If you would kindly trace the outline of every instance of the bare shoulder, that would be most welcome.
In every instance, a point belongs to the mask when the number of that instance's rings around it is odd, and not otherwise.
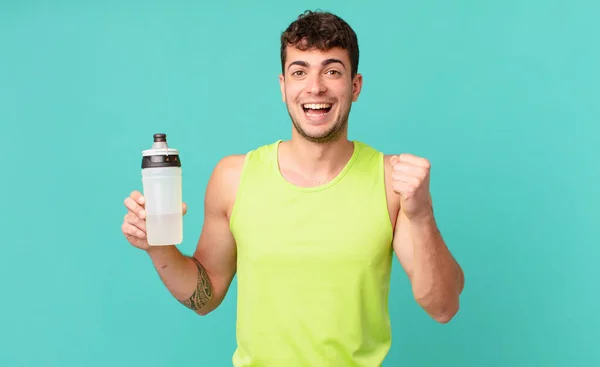
[[[227,180],[239,178],[241,174],[245,160],[246,154],[235,154],[223,157],[217,164],[214,170],[213,174],[218,178]]]
[[[384,171],[386,192],[387,202],[390,218],[394,228],[395,228],[396,221],[400,210],[400,195],[395,192],[392,185],[393,179],[393,169],[391,161],[392,154],[384,154]]]
[[[211,203],[219,207],[220,210],[229,216],[232,207],[237,193],[245,160],[246,154],[235,154],[226,156],[219,160],[216,165],[209,180],[207,187],[206,198],[207,204]]]

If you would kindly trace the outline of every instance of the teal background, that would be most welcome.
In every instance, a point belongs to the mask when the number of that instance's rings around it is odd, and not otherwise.
[[[388,153],[408,152],[429,158],[432,163],[432,186],[438,223],[448,244],[466,272],[466,285],[459,315],[448,325],[435,324],[413,301],[407,279],[395,262],[390,303],[394,340],[385,366],[600,366],[598,237],[600,98],[600,1],[448,1],[394,2],[322,1],[286,2],[116,1],[88,2],[4,1],[0,2],[0,131],[3,169],[1,175],[0,366],[229,366],[235,346],[236,281],[222,306],[207,317],[198,317],[177,303],[162,285],[147,256],[127,244],[120,229],[125,211],[123,200],[133,189],[141,189],[140,156],[155,132],[167,132],[171,146],[181,149],[184,173],[184,198],[190,209],[185,218],[184,254],[192,253],[201,229],[204,189],[211,170],[221,157],[290,136],[291,125],[279,92],[279,34],[302,10],[319,8],[333,11],[348,20],[359,35],[364,89],[350,116],[350,136]]]

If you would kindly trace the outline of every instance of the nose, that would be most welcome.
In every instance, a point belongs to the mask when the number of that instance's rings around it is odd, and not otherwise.
[[[308,85],[307,84],[307,89],[309,93],[316,95],[326,92],[327,88],[325,84],[321,74],[317,73],[310,76],[309,77],[307,81]]]

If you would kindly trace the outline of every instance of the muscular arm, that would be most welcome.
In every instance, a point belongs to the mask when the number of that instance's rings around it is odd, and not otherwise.
[[[438,322],[445,323],[450,321],[459,310],[459,297],[464,285],[464,276],[461,268],[449,251],[436,225],[433,215],[416,222],[412,222],[400,211],[397,221],[393,246],[396,253],[410,278],[414,298],[427,313]]]
[[[410,279],[413,295],[418,304],[435,320],[442,323],[449,322],[459,310],[459,298],[464,286],[464,276],[461,268],[452,255],[446,245],[437,226],[433,213],[418,220],[411,220],[404,215],[400,207],[400,196],[391,189],[391,170],[389,162],[386,166],[387,195],[390,203],[390,214],[395,218],[393,247],[397,257]]]
[[[148,252],[156,268],[161,279],[171,294],[181,303],[200,315],[205,315],[217,308],[223,300],[228,290],[236,270],[236,255],[235,242],[229,230],[229,213],[235,199],[244,156],[229,156],[218,163],[208,183],[205,196],[204,213],[204,224],[193,256],[184,256],[175,246],[153,247]]]

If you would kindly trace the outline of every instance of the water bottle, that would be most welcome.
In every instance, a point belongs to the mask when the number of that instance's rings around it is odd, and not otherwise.
[[[180,244],[183,239],[182,187],[182,174],[181,163],[178,149],[168,148],[166,134],[158,133],[154,135],[153,148],[142,151],[142,181],[145,200],[146,222],[146,231],[148,244],[152,246],[175,245]]]

